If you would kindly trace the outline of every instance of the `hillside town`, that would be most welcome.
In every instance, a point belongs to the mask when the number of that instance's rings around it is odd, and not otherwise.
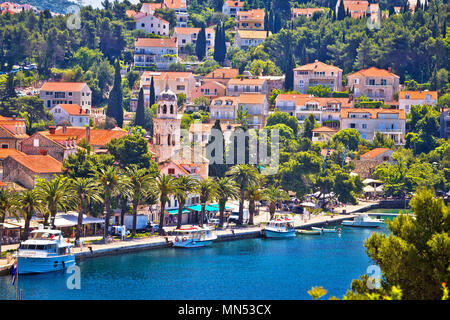
[[[336,220],[347,214],[375,208],[407,209],[425,190],[444,203],[450,198],[450,43],[448,2],[440,0],[378,1],[330,0],[296,1],[270,0],[220,1],[216,0],[104,1],[98,10],[86,4],[76,12],[55,13],[36,4],[0,3],[0,251],[5,265],[21,243],[43,227],[59,230],[82,255],[87,243],[103,248],[136,239],[175,241],[176,231],[197,227],[236,234],[257,228],[259,233],[279,215],[291,215],[295,227]],[[413,293],[406,290],[404,296],[417,299],[437,299],[441,296]],[[264,162],[262,150],[271,149],[269,162]],[[435,283],[450,281],[448,272]],[[403,287],[401,281],[389,284]]]

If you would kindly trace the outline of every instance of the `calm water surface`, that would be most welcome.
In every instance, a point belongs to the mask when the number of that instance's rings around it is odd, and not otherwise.
[[[67,290],[66,281],[69,276],[61,272],[36,275],[21,275],[18,283],[23,290],[23,299],[213,299],[311,299],[307,292],[312,286],[322,286],[328,290],[327,299],[331,296],[342,297],[350,287],[352,279],[359,278],[372,263],[365,253],[363,242],[375,230],[344,227],[341,235],[330,233],[319,236],[303,235],[288,239],[256,239],[214,243],[211,247],[186,250],[172,248],[147,251],[85,260],[79,263],[81,270],[81,290]],[[11,277],[0,277],[0,299],[15,299],[15,289],[11,284]]]

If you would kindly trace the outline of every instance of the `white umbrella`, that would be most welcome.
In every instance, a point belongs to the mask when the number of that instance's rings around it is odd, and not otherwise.
[[[365,186],[363,189],[364,192],[375,192],[375,188],[371,186]]]
[[[371,178],[363,180],[363,183],[366,184],[377,183],[381,183],[381,182],[380,180],[370,179]]]

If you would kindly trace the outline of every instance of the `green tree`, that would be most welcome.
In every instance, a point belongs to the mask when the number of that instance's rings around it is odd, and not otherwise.
[[[21,213],[25,221],[24,225],[24,229],[21,235],[21,240],[25,242],[28,238],[30,229],[30,222],[36,210],[42,211],[41,202],[35,190],[33,189],[31,190],[25,190],[17,193],[14,198],[15,200],[15,207],[17,211]]]
[[[315,118],[314,114],[310,114],[305,120],[303,124],[303,136],[309,139],[312,139],[312,131],[316,126],[317,122]]]
[[[206,202],[207,202],[216,197],[216,191],[214,182],[215,181],[210,178],[207,178],[199,180],[196,187],[196,192],[199,194],[201,207],[201,213],[199,219],[199,226],[203,227],[203,223],[205,218],[205,210]]]
[[[224,223],[224,214],[226,203],[230,200],[234,200],[239,198],[240,192],[239,187],[234,180],[229,177],[219,177],[215,182],[215,187],[217,191],[216,196],[219,206],[219,212],[220,216],[219,223],[219,228],[222,228]]]
[[[107,117],[110,117],[115,119],[119,127],[122,127],[123,123],[123,105],[122,107],[123,100],[122,85],[122,81],[120,71],[120,65],[118,60],[116,59],[114,84],[109,96],[107,109],[106,114]]]
[[[360,143],[361,139],[359,132],[355,129],[344,129],[342,130],[341,130],[333,136],[333,143],[341,143],[345,146],[348,146],[349,150],[357,150]]]
[[[155,90],[154,86],[154,82],[153,75],[151,79],[150,90],[150,106],[153,106],[156,102]]]
[[[152,171],[156,171],[156,165],[151,156],[148,150],[148,143],[146,139],[142,136],[138,134],[130,134],[125,136],[118,139],[112,139],[106,146],[111,155],[118,161],[120,166],[124,168],[133,164],[137,165],[141,168],[146,168]]]
[[[312,86],[308,87],[307,93],[315,96],[316,97],[330,97],[332,93],[330,88],[327,86],[326,86],[319,84],[320,85]]]
[[[274,216],[276,208],[276,205],[281,201],[285,200],[289,200],[289,196],[287,192],[277,186],[272,186],[265,188],[262,192],[262,199],[268,201],[269,203],[269,207],[270,219],[272,220]]]
[[[272,113],[271,113],[267,119],[266,124],[266,126],[273,126],[277,124],[284,124],[292,129],[295,136],[297,135],[300,128],[300,126],[298,122],[298,120],[295,116],[291,116],[285,112],[281,112],[278,108]]]
[[[175,190],[175,178],[170,175],[163,174],[157,176],[156,180],[157,186],[157,192],[159,196],[160,207],[159,226],[158,231],[162,236],[164,233],[164,228],[163,230],[164,222],[165,208],[167,203],[170,199],[170,195],[174,194]]]
[[[178,202],[178,206],[177,229],[180,229],[182,224],[182,215],[184,207],[188,198],[189,194],[196,190],[197,185],[196,180],[189,176],[182,176],[175,178],[174,184],[174,193],[176,198]]]
[[[199,61],[202,61],[206,54],[206,37],[205,28],[203,25],[197,37],[196,46],[196,54],[198,58]]]
[[[402,290],[404,299],[425,300],[437,300],[442,298],[443,294],[441,283],[450,283],[450,207],[445,205],[442,198],[436,198],[432,190],[419,190],[411,200],[410,205],[415,217],[402,214],[392,221],[388,222],[388,227],[392,234],[388,235],[381,233],[373,233],[365,242],[366,251],[369,257],[381,268],[383,279],[382,287],[388,290],[394,286],[399,286]]]
[[[1,249],[3,238],[3,224],[5,220],[8,215],[13,215],[17,217],[17,216],[14,210],[13,211],[13,207],[15,204],[13,192],[3,188],[1,189],[0,190],[0,252],[1,254]]]
[[[137,126],[145,127],[145,112],[144,97],[143,88],[141,88],[139,92],[138,100],[137,105],[136,111],[134,124]]]

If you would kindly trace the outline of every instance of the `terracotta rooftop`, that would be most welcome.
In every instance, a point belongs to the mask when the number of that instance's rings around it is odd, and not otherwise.
[[[259,30],[237,30],[236,32],[241,38],[256,39],[265,39],[267,36],[267,31]],[[273,34],[269,31],[269,36]]]
[[[174,29],[174,34],[192,34],[196,33],[197,34],[200,32],[201,28],[187,27],[177,27],[175,28]],[[215,33],[214,29],[210,28],[205,28],[205,32],[207,33],[211,33],[211,34]]]
[[[348,77],[354,76],[357,75],[365,76],[382,77],[393,77],[400,78],[397,75],[389,71],[384,69],[380,69],[375,67],[371,67],[369,68],[360,70],[348,75]]]
[[[24,155],[26,154],[16,149],[0,149],[0,159],[4,159],[9,156],[14,155]]]
[[[308,94],[278,94],[276,101],[295,101],[297,106],[303,106],[308,103],[319,103],[320,106],[326,106],[333,103],[340,103],[342,108],[348,108],[353,106],[353,102],[348,99],[350,98],[345,98],[323,97],[313,97]]]
[[[437,100],[438,95],[437,92],[438,91],[400,91],[399,94],[399,99],[406,99],[421,100],[425,100],[426,95],[430,95],[430,99],[433,100]],[[406,98],[406,95],[409,95],[409,98]]]
[[[153,77],[155,82],[155,80],[176,80],[181,78],[185,79],[185,80],[193,75],[191,72],[162,72],[148,71],[144,71],[141,77],[141,83],[146,83],[150,84],[152,76]]]
[[[225,107],[235,105],[238,101],[239,97],[235,96],[221,96],[223,97],[219,97],[212,100],[211,105],[212,106],[216,107],[221,106]],[[231,105],[227,105],[224,103],[228,101],[231,101],[232,104]],[[216,104],[216,102],[220,102],[220,104]]]
[[[138,21],[148,16],[151,16],[165,23],[169,24],[169,22],[156,15],[154,15],[142,12],[139,12],[134,15],[135,20]]]
[[[229,7],[236,7],[243,8],[244,6],[244,2],[242,1],[225,1],[226,5]]]
[[[114,138],[120,138],[128,134],[126,131],[120,130],[93,129],[90,129],[90,139],[89,143],[93,146],[104,146]],[[80,140],[86,137],[86,127],[66,127],[66,135],[73,136]],[[63,128],[61,127],[57,127],[55,135],[62,134]]]
[[[294,69],[294,71],[329,71],[342,72],[343,70],[335,66],[326,64],[317,60],[315,62],[308,64],[300,66]]]
[[[264,103],[266,99],[266,95],[265,94],[249,93],[247,94],[241,94],[239,97],[239,104],[262,104]]]
[[[240,20],[245,19],[243,20],[252,19],[264,19],[265,13],[263,9],[251,9],[253,10],[245,11],[241,11],[237,12],[237,20]]]
[[[68,91],[73,91],[71,92],[77,91],[81,91],[87,84],[83,82],[46,82],[41,88],[40,90],[43,91],[63,91],[61,92]]]
[[[383,109],[363,108],[342,108],[341,111],[341,119],[349,118],[348,117],[348,113],[359,113],[370,114],[370,119],[378,119],[378,115],[381,114],[398,114],[398,119],[405,119],[405,111],[401,109]]]
[[[262,85],[267,81],[264,79],[254,79],[238,78],[234,78],[229,80],[228,85]]]
[[[58,106],[65,110],[69,115],[75,115],[73,116],[82,115],[88,115],[88,114],[85,109],[84,114],[81,107],[77,104],[59,104],[54,106]]]
[[[169,8],[173,9],[177,9],[186,8],[186,3],[181,0],[164,0],[164,5],[168,7]]]
[[[174,38],[138,38],[135,42],[135,47],[177,47],[176,39]]]
[[[30,170],[35,173],[62,173],[62,163],[58,161],[52,157],[48,155],[12,155],[10,157],[22,165]]]
[[[376,157],[389,150],[391,150],[388,148],[376,148],[360,156],[361,159],[365,158],[366,159],[371,159]]]
[[[212,71],[203,77],[206,78],[210,78],[214,79],[227,78],[229,79],[234,78],[239,75],[239,70],[237,69],[224,68],[220,68],[213,71]]]

